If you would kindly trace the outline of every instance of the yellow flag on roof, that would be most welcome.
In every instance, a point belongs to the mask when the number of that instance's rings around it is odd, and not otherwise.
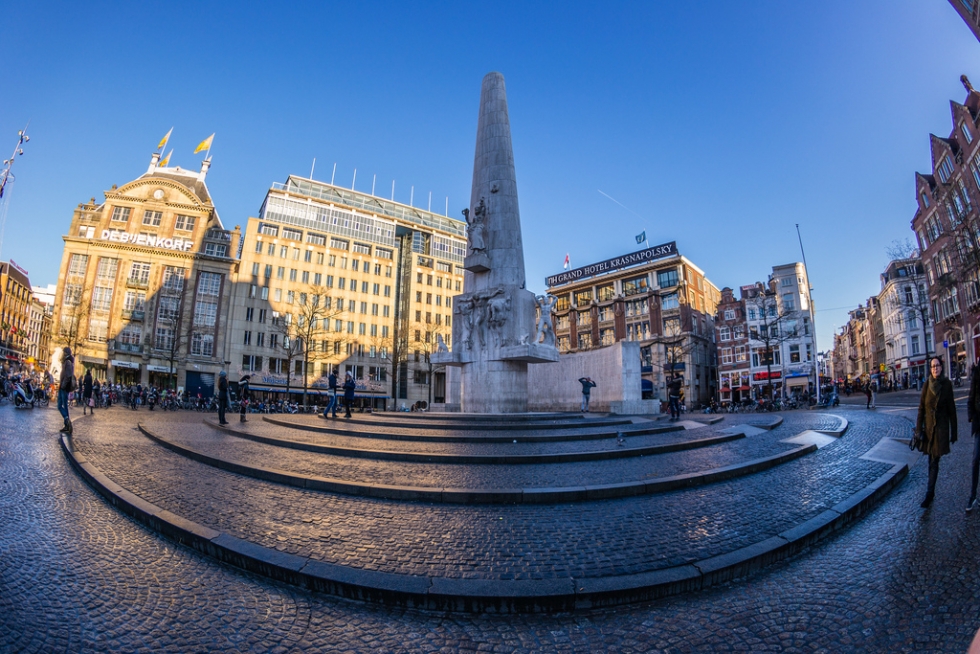
[[[204,150],[210,150],[212,142],[215,134],[213,133],[199,144],[193,153],[196,154]]]
[[[170,160],[171,156],[173,152],[173,147],[170,152],[158,163],[158,167],[163,167],[167,166]]]
[[[157,150],[161,150],[164,149],[172,133],[173,126],[167,133],[163,139],[159,142]]]

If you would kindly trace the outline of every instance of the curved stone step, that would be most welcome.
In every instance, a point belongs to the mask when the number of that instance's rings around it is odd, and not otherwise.
[[[598,428],[619,427],[634,424],[630,418],[609,418],[582,420],[568,420],[514,421],[506,422],[494,421],[482,422],[475,420],[467,422],[461,421],[446,422],[432,421],[407,423],[403,421],[373,417],[374,414],[366,414],[372,417],[362,417],[359,413],[357,420],[342,418],[337,418],[337,422],[362,425],[374,428],[380,427],[389,428],[402,428],[418,430],[440,430],[449,428],[459,431],[520,431],[582,429],[584,427]],[[317,425],[299,420],[289,420],[263,415],[263,420],[275,424],[283,424],[289,426],[307,425],[312,427]],[[328,421],[335,420],[329,417]]]
[[[551,488],[438,488],[365,483],[317,476],[306,476],[274,468],[247,465],[213,456],[193,448],[180,445],[153,433],[140,423],[139,430],[156,443],[174,452],[198,462],[238,474],[294,487],[359,496],[399,500],[410,500],[449,503],[510,504],[547,504],[609,499],[658,493],[708,484],[756,473],[788,462],[817,450],[816,445],[800,445],[773,455],[705,471],[627,482]]]
[[[205,419],[204,424],[214,429],[245,439],[273,446],[318,453],[359,458],[408,462],[433,463],[511,465],[582,462],[643,456],[694,449],[745,438],[745,433],[730,433],[693,440],[636,447],[623,447],[615,449],[543,454],[521,454],[475,455],[445,454],[434,452],[424,453],[331,446],[266,436],[248,432]],[[632,436],[665,432],[660,429],[644,429],[620,433],[614,435]]]
[[[491,429],[491,434],[467,435],[455,433],[434,433],[430,430],[423,429],[409,433],[407,428],[400,432],[386,431],[367,431],[361,428],[367,426],[363,423],[341,423],[335,427],[331,426],[332,420],[325,424],[290,421],[266,416],[262,419],[269,424],[306,431],[345,436],[390,440],[425,441],[436,443],[510,443],[515,441],[524,443],[537,442],[554,442],[578,440],[591,440],[599,438],[615,438],[621,432],[632,435],[656,434],[683,430],[682,426],[672,425],[647,427],[642,423],[638,425],[628,422],[612,430],[605,429],[606,425],[579,425],[577,433],[569,433],[571,429],[552,434],[530,433],[526,432],[497,434]]]
[[[435,610],[486,612],[564,611],[650,600],[724,583],[799,552],[864,515],[907,475],[908,465],[896,465],[868,485],[810,519],[751,544],[731,551],[648,572],[597,577],[546,579],[497,580],[410,575],[352,568],[281,551],[203,525],[156,506],[118,485],[77,451],[72,437],[65,435],[59,440],[63,451],[76,471],[113,506],[166,537],[216,559],[269,578],[310,589],[354,599]]]

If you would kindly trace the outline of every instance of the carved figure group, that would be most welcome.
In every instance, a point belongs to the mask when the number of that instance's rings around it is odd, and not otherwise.
[[[456,300],[454,309],[460,329],[457,342],[462,349],[482,348],[489,343],[488,327],[494,338],[495,344],[498,348],[501,344],[502,327],[508,319],[511,308],[511,299],[503,295],[505,290],[499,288],[492,291],[475,293],[468,297]]]

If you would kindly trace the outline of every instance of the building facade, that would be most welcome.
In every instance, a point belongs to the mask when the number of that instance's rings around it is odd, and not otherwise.
[[[917,210],[911,224],[916,236],[927,281],[930,305],[930,335],[938,351],[948,363],[949,373],[965,372],[980,350],[980,210],[980,95],[963,75],[962,80],[967,91],[966,103],[951,102],[952,129],[948,137],[930,136],[932,167],[930,174],[915,173]]]
[[[251,374],[251,388],[257,392],[276,393],[306,389],[316,396],[326,391],[329,372],[352,373],[357,383],[357,403],[379,409],[445,401],[445,368],[430,364],[439,337],[451,344],[452,298],[462,290],[462,264],[466,246],[466,223],[361,192],[290,175],[285,183],[276,183],[268,191],[258,216],[249,219],[243,236],[240,263],[231,301],[229,348],[232,381]]]
[[[727,287],[721,290],[721,299],[717,307],[715,323],[718,359],[719,391],[719,401],[725,405],[732,403],[739,404],[751,397],[751,388],[750,347],[745,297],[752,287],[742,287],[739,297],[735,297],[734,291]]]
[[[27,359],[36,356],[34,349],[40,334],[34,330],[32,312],[33,297],[27,272],[12,262],[0,262],[0,318],[0,354],[8,366],[18,370],[23,366],[35,363]]]
[[[921,261],[914,259],[892,260],[881,275],[881,292],[878,297],[878,305],[882,318],[885,348],[884,362],[886,375],[896,384],[909,384],[912,379],[926,376],[927,343],[931,347],[932,340],[927,338],[928,331],[929,301]]]
[[[678,252],[673,242],[546,278],[548,293],[557,299],[552,310],[557,346],[560,353],[579,352],[609,345],[623,340],[639,342],[642,362],[643,398],[648,399],[666,399],[666,384],[671,376],[680,375],[684,381],[685,402],[690,406],[709,403],[715,395],[717,379],[714,319],[721,293],[705,276],[702,270]]]
[[[65,245],[56,292],[52,331],[52,357],[67,344],[76,354],[76,370],[92,369],[95,377],[115,383],[138,383],[187,389],[191,394],[211,395],[215,378],[224,363],[226,323],[229,309],[231,275],[238,265],[234,257],[239,245],[239,232],[224,229],[205,183],[211,160],[205,159],[199,172],[158,166],[159,155],[154,154],[147,172],[135,180],[105,192],[105,201],[78,204],[68,233],[63,238]]]

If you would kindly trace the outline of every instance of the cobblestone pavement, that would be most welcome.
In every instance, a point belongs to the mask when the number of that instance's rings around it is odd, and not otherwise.
[[[215,562],[161,538],[116,512],[74,474],[57,446],[58,415],[55,410],[20,411],[0,406],[0,652],[279,652],[302,651],[347,652],[533,651],[702,652],[753,651],[806,652],[963,652],[980,624],[980,515],[965,515],[971,445],[964,415],[961,441],[943,462],[936,502],[928,512],[918,508],[927,475],[923,459],[912,467],[909,477],[869,516],[811,550],[732,584],[667,600],[609,610],[553,615],[483,615],[426,613],[344,601],[269,582]],[[834,447],[859,453],[877,433],[901,431],[901,416],[841,407],[835,412],[853,421],[851,429]],[[112,410],[78,426],[78,431],[102,431],[103,425],[131,420],[127,412]],[[829,482],[817,479],[806,482],[808,494]],[[760,488],[774,482],[763,474],[756,477]],[[754,510],[754,498],[742,498],[747,510]]]

